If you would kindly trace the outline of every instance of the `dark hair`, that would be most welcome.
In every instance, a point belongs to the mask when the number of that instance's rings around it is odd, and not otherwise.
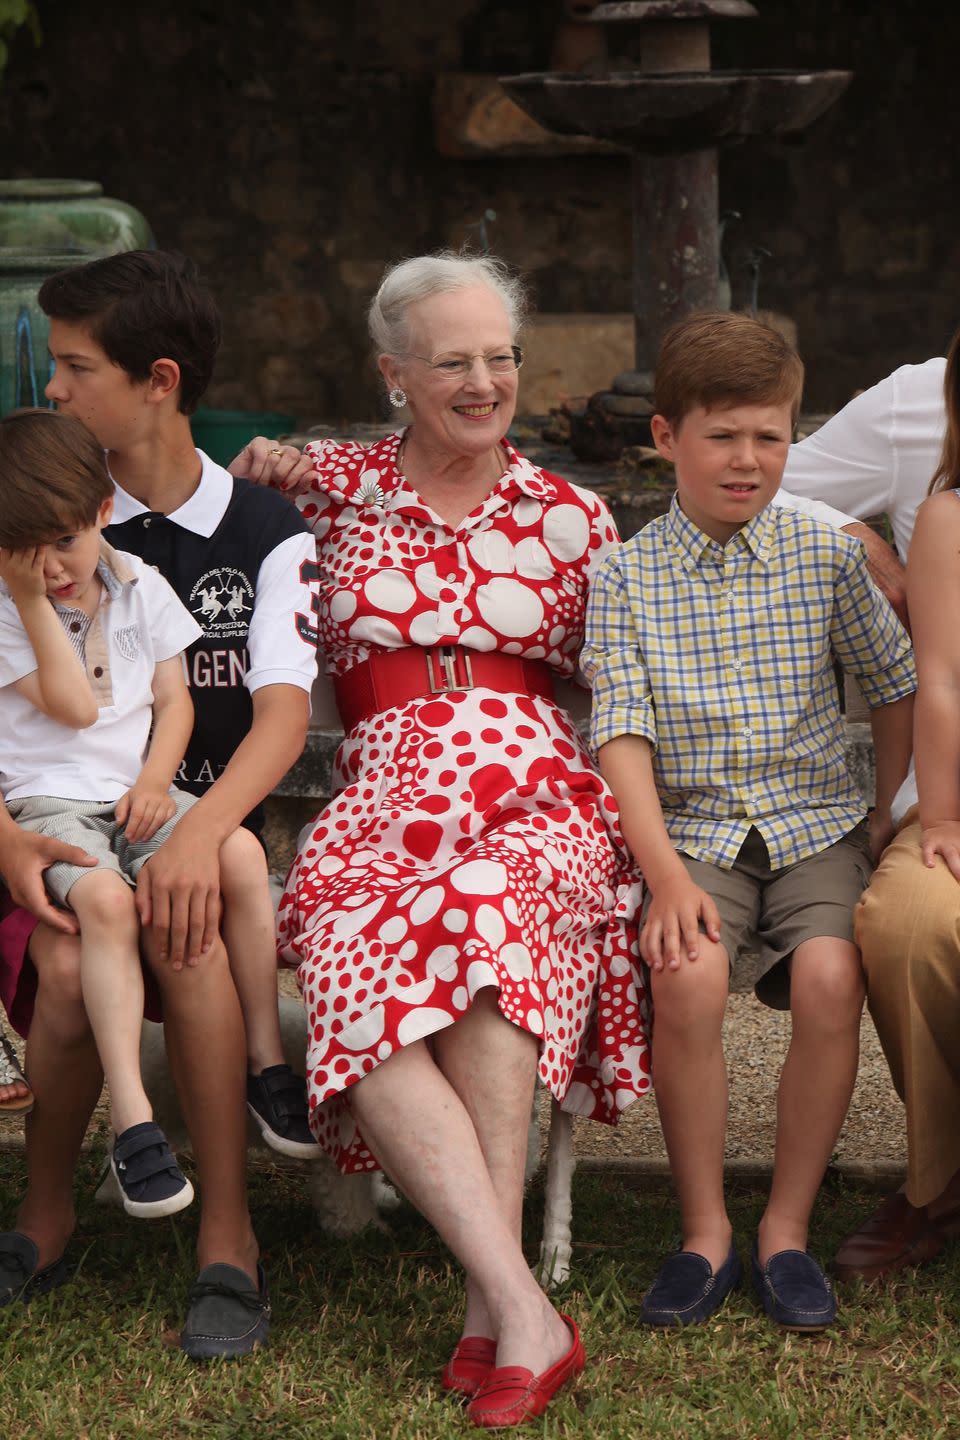
[[[943,388],[945,406],[946,426],[939,462],[928,489],[929,495],[941,490],[960,488],[960,330],[953,337],[948,351]]]
[[[734,312],[695,312],[672,326],[663,338],[655,369],[655,410],[676,427],[690,411],[698,406],[709,409],[732,404],[791,404],[793,421],[799,412],[805,370],[799,356],[778,331],[745,314]]]
[[[39,304],[48,317],[87,325],[91,335],[109,358],[138,382],[149,378],[154,361],[163,358],[175,360],[180,369],[179,411],[188,415],[194,412],[209,383],[221,336],[220,320],[215,303],[193,261],[176,252],[132,251],[110,256],[58,272],[47,279],[39,290]]]
[[[114,490],[101,444],[79,420],[55,411],[44,409],[21,409],[0,417],[0,547],[14,550],[45,543],[63,534],[93,526],[103,502],[112,497]]]

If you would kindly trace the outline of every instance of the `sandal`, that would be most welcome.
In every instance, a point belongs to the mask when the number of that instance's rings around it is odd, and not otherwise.
[[[26,1080],[13,1047],[6,1035],[0,1029],[0,1086],[22,1084],[27,1088],[27,1094],[0,1100],[0,1114],[10,1114],[27,1115],[32,1111],[34,1104],[34,1097]]]

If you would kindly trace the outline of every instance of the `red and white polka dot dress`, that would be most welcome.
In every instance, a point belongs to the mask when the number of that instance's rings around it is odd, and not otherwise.
[[[342,1098],[345,1089],[395,1051],[458,1020],[480,987],[498,986],[501,1012],[540,1040],[539,1076],[569,1112],[612,1123],[649,1085],[646,1000],[635,942],[641,886],[628,865],[612,799],[567,715],[549,700],[477,689],[410,701],[359,723],[338,752],[334,781],[338,794],[317,819],[288,876],[278,920],[281,959],[296,968],[309,1015],[308,1074],[312,1122],[318,1141],[346,1172],[377,1167]],[[300,498],[301,509],[317,535],[321,569],[320,638],[329,674],[343,674],[378,650],[449,643],[546,661],[561,678],[573,676],[582,639],[588,576],[617,541],[612,521],[599,498],[535,467],[507,446],[508,468],[492,494],[453,531],[414,493],[396,467],[399,435],[371,447],[322,441],[306,447],[315,465],[315,491]]]

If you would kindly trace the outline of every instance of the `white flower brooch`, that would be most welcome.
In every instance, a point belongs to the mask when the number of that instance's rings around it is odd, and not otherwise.
[[[385,506],[385,494],[380,483],[380,475],[378,470],[370,470],[363,474],[357,498],[361,504],[383,510]]]

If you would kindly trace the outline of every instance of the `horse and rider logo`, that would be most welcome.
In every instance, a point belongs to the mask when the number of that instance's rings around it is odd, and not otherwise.
[[[228,567],[217,567],[200,576],[191,590],[189,601],[191,612],[203,628],[205,635],[243,635],[247,633],[254,603],[254,590],[249,580],[241,571]]]

